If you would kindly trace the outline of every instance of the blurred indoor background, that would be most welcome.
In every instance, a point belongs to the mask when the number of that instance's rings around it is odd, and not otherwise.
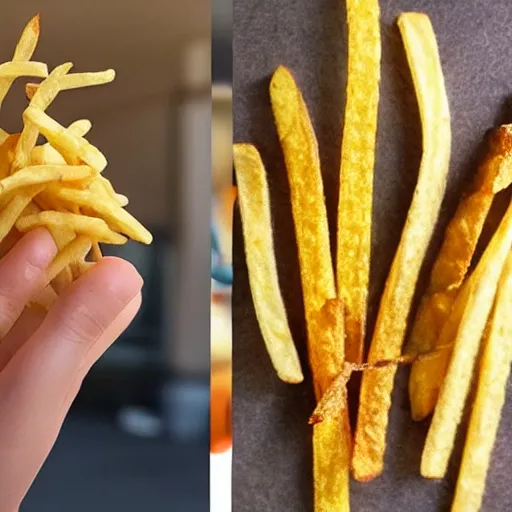
[[[208,511],[210,285],[211,141],[211,16],[209,0],[170,0],[48,1],[22,0],[3,9],[0,21],[0,61],[9,61],[25,23],[36,13],[41,12],[41,40],[33,59],[47,62],[51,67],[69,61],[75,62],[75,71],[94,71],[113,68],[118,72],[115,82],[109,86],[61,93],[49,112],[63,124],[86,117],[94,123],[89,139],[106,154],[110,163],[105,173],[119,192],[131,198],[128,209],[155,234],[155,242],[148,247],[131,242],[114,253],[133,262],[145,278],[143,307],[134,323],[94,368],[86,380],[50,458],[39,475],[22,508],[22,512],[72,512]],[[22,80],[12,90],[0,113],[1,126],[11,132],[19,131],[25,100]]]

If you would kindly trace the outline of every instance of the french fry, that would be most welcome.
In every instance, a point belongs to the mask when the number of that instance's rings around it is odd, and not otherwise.
[[[322,397],[339,373],[343,371],[344,355],[343,311],[341,302],[336,298],[335,278],[331,257],[328,224],[317,144],[305,103],[289,71],[281,66],[275,72],[270,83],[270,95],[276,125],[285,160],[290,186],[292,209],[296,233],[307,329],[309,358],[317,401]],[[340,410],[338,415],[313,427],[314,491],[315,512],[325,512],[335,510],[349,511],[349,470],[351,446],[347,407],[340,403]]]
[[[346,360],[360,364],[363,359],[370,263],[373,190],[373,178],[379,94],[381,44],[379,22],[380,11],[378,0],[347,0],[348,31],[348,72],[347,95],[342,147],[337,235],[337,260],[336,265],[338,293],[345,306]]]
[[[420,13],[406,13],[399,16],[398,23],[405,47],[417,96],[423,131],[423,153],[417,185],[400,241],[385,287],[381,302],[368,358],[369,363],[384,359],[395,359],[400,356],[415,288],[421,266],[436,224],[445,188],[449,165],[451,137],[449,108],[435,35],[429,17]],[[377,369],[370,369],[363,374],[352,466],[355,479],[366,482],[382,473],[389,411],[396,366]]]
[[[47,268],[46,275],[47,282],[53,281],[56,277],[59,274],[72,263],[76,261],[80,261],[84,259],[91,249],[92,243],[90,239],[87,236],[79,235],[71,242],[59,252],[49,267]]]
[[[479,238],[495,194],[508,187],[512,180],[512,124],[496,128],[490,137],[488,154],[480,166],[468,194],[460,201],[457,211],[446,229],[444,241],[434,265],[427,290],[421,301],[406,350],[410,354],[425,352],[435,349],[438,343],[444,343],[439,337],[469,268]],[[421,360],[412,365],[409,383],[409,392],[413,419],[419,421],[431,414],[435,406],[449,357],[449,350],[443,358],[435,360]]]
[[[12,80],[24,76],[28,76],[40,78],[44,78],[48,76],[48,68],[46,64],[39,62],[29,61],[31,62],[18,62],[11,61],[0,64],[0,78],[4,78]]]
[[[25,28],[16,47],[12,60],[15,62],[25,62],[30,60],[35,51],[38,42],[40,30],[40,22],[39,15],[38,15],[31,19]],[[15,77],[2,77],[0,80],[0,108],[15,79]]]
[[[499,281],[494,308],[490,323],[489,333],[485,343],[479,371],[476,396],[473,404],[454,500],[451,508],[452,512],[464,512],[480,510],[485,487],[486,477],[506,395],[507,382],[512,361],[512,323],[509,316],[512,306],[512,255],[509,253]]]
[[[299,359],[289,327],[284,303],[281,295],[273,246],[272,227],[268,187],[264,167],[257,149],[250,144],[235,144],[234,149],[234,161],[239,197],[239,204],[242,221],[246,256],[251,290],[255,310],[268,353],[279,378],[288,383],[298,383],[304,381]]]
[[[35,186],[33,187],[28,187],[21,193],[16,194],[10,201],[6,207],[0,212],[0,242],[7,236],[14,226],[16,221],[26,208],[31,202],[33,197],[39,193],[42,189],[41,186]]]
[[[111,69],[102,72],[82,73],[69,74],[60,81],[60,91],[62,91],[107,84],[111,82],[115,79],[115,71]],[[27,98],[31,100],[39,88],[39,84],[30,83],[26,85],[25,91]]]
[[[99,172],[103,171],[107,164],[105,156],[94,146],[88,142],[85,138],[77,136],[72,133],[53,119],[40,109],[28,106],[24,114],[24,118],[29,122],[34,124],[37,128],[46,138],[50,144],[62,154],[68,163],[75,164],[77,158],[81,160],[95,169]],[[69,162],[68,159],[74,161]]]
[[[46,226],[60,231],[63,228],[79,234],[86,235],[93,240],[114,245],[121,245],[127,242],[127,238],[111,230],[104,220],[83,215],[66,212],[45,211],[39,213],[28,215],[21,218],[16,222],[16,228],[22,232],[26,232],[37,227]]]
[[[458,307],[458,302],[466,302],[454,342],[453,349],[446,376],[443,382],[426,440],[421,463],[421,474],[428,478],[442,478],[445,474],[458,426],[460,422],[469,390],[482,335],[494,300],[499,279],[512,244],[512,202],[473,273],[469,278],[454,306],[455,311]]]

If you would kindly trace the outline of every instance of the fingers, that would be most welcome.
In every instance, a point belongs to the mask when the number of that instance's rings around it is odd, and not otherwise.
[[[37,331],[15,354],[0,375],[0,474],[9,474],[10,488],[3,488],[0,478],[0,496],[14,509],[27,491],[54,443],[60,429],[63,418],[62,411],[66,411],[75,394],[86,371],[131,321],[140,304],[140,292],[142,280],[132,265],[119,259],[105,258],[69,287],[58,300]],[[10,446],[3,446],[1,439],[10,439]]]
[[[41,290],[44,284],[44,272],[55,256],[57,249],[53,238],[46,229],[37,229],[24,236],[0,261],[0,340],[7,334],[19,317],[28,301]]]

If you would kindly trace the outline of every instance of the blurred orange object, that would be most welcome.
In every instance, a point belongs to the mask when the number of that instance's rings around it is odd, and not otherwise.
[[[216,364],[213,363],[211,373],[211,397],[210,428],[211,434],[210,449],[211,453],[220,453],[228,451],[232,444],[231,405],[232,393],[232,375],[230,363]]]

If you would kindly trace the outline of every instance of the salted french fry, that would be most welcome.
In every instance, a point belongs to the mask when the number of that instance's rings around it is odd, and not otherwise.
[[[90,239],[87,236],[79,235],[71,242],[59,252],[49,267],[47,268],[46,275],[47,282],[53,281],[56,277],[59,274],[72,263],[76,261],[80,261],[84,259],[91,249],[92,243]]]
[[[344,356],[343,305],[336,297],[335,279],[331,256],[328,225],[317,143],[303,98],[290,72],[282,66],[275,71],[270,84],[270,95],[276,125],[287,169],[298,250],[308,338],[309,361],[312,371],[317,402],[343,370]],[[313,427],[314,488],[315,512],[324,512],[335,510],[349,511],[349,471],[351,451],[351,443],[347,407],[341,404],[339,415]]]
[[[406,352],[412,354],[431,351],[443,342],[440,338],[441,331],[448,317],[469,268],[486,218],[488,214],[495,194],[508,187],[512,181],[512,125],[505,125],[494,130],[489,140],[489,149],[488,154],[480,166],[470,190],[461,200],[454,216],[446,229],[444,241],[433,267],[428,288],[420,303]],[[431,414],[434,408],[447,365],[448,352],[444,359],[418,361],[412,367],[409,383],[409,392],[413,419],[421,420]]]
[[[381,301],[368,359],[370,363],[384,359],[395,359],[400,356],[413,296],[422,263],[436,224],[444,193],[449,166],[451,136],[449,108],[435,35],[429,17],[420,13],[407,13],[399,16],[398,23],[405,47],[418,101],[423,133],[423,154],[414,195]],[[363,376],[352,466],[355,479],[362,481],[367,481],[379,475],[383,469],[388,417],[396,367],[369,369]]]
[[[445,474],[458,426],[460,422],[469,390],[482,335],[494,300],[499,279],[512,244],[512,202],[473,273],[469,278],[454,306],[454,310],[458,310],[458,303],[465,302],[464,310],[454,340],[453,350],[446,375],[442,385],[427,437],[421,461],[421,474],[428,478],[442,478]]]
[[[76,159],[79,159],[100,172],[104,170],[107,164],[105,156],[94,146],[88,142],[85,138],[77,136],[72,133],[53,119],[40,109],[29,106],[24,113],[24,118],[28,122],[34,124],[37,128],[46,138],[51,145],[61,153],[68,163],[76,164]]]
[[[60,231],[62,228],[79,234],[86,235],[93,240],[114,245],[121,245],[127,242],[127,238],[111,230],[104,220],[83,215],[66,212],[48,211],[25,216],[19,219],[16,223],[16,228],[23,233],[41,226],[46,226]]]
[[[370,265],[373,189],[373,179],[379,93],[381,46],[379,21],[380,13],[378,0],[347,0],[348,31],[348,70],[347,95],[342,147],[337,235],[337,258],[336,265],[338,293],[345,306],[346,360],[360,364],[363,359]]]
[[[234,163],[239,194],[239,204],[243,228],[245,251],[251,291],[255,310],[268,353],[279,378],[288,383],[298,383],[304,381],[299,359],[289,327],[284,303],[281,295],[273,246],[272,227],[268,186],[264,167],[257,149],[250,144],[235,144],[234,149]]]
[[[476,396],[473,404],[454,500],[451,508],[452,512],[464,512],[480,510],[485,487],[486,478],[506,395],[506,389],[512,361],[512,323],[509,316],[512,306],[512,255],[509,253],[499,281],[493,313],[490,322],[489,334],[486,340],[479,370]]]
[[[107,84],[111,82],[115,79],[115,71],[112,69],[100,72],[80,73],[67,75],[60,82],[60,90],[62,91]],[[40,84],[29,83],[26,86],[25,90],[27,98],[31,100],[37,91]]]

